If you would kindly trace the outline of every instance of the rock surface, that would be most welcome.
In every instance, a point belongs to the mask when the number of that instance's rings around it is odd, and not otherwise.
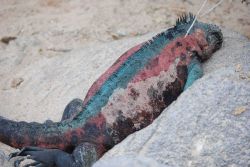
[[[247,39],[236,33],[227,30],[223,30],[225,41],[223,48],[218,51],[204,66],[205,72],[205,76],[184,93],[151,125],[143,130],[130,136],[105,155],[95,166],[104,166],[115,165],[117,159],[118,165],[127,164],[131,166],[164,166],[158,163],[173,166],[203,166],[230,164],[229,162],[235,166],[239,164],[246,164],[250,153],[249,138],[249,115],[250,103],[249,72],[250,43]],[[59,57],[42,58],[22,68],[14,70],[13,75],[5,83],[6,89],[0,94],[1,104],[1,108],[0,115],[16,120],[22,120],[42,122],[47,119],[59,120],[66,104],[73,98],[77,97],[84,98],[84,95],[96,78],[106,69],[125,51],[136,44],[148,39],[154,34],[149,34],[144,36],[116,41],[105,44],[91,44],[83,48],[70,51]],[[6,155],[14,150],[1,144],[0,149],[4,151]],[[15,42],[9,44],[14,45],[25,42],[18,38]],[[118,155],[121,155],[111,160],[106,160]],[[240,152],[238,148],[244,148]],[[6,161],[5,166],[10,165]],[[8,103],[12,105],[2,105]]]
[[[224,45],[208,62],[204,64],[205,76],[196,82],[162,113],[151,125],[144,129],[127,137],[123,142],[117,145],[102,157],[93,167],[103,167],[118,166],[124,163],[131,163],[139,157],[143,156],[155,160],[163,165],[171,167],[188,166],[220,166],[241,167],[250,165],[250,74],[250,42],[246,39],[235,33],[228,31],[224,31],[225,40]],[[137,163],[131,166],[143,166],[140,161],[136,161]],[[121,157],[127,160],[121,161]]]
[[[129,155],[124,155],[120,156],[117,156],[114,158],[111,157],[106,159],[105,161],[101,161],[95,165],[93,166],[96,167],[167,167],[164,165],[159,163],[153,159],[152,159],[148,157],[139,156]]]

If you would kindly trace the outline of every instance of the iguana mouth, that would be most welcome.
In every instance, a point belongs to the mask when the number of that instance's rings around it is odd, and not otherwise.
[[[200,62],[203,62],[204,61],[201,55],[199,55],[197,51],[192,51],[192,57],[196,57]]]

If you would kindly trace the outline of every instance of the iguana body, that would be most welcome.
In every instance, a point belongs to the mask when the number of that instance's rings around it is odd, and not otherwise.
[[[20,156],[30,155],[38,162],[34,165],[41,166],[76,167],[89,166],[117,143],[121,142],[126,136],[149,125],[166,107],[178,97],[181,92],[192,84],[197,79],[202,76],[202,70],[199,62],[209,58],[213,52],[220,48],[222,43],[222,35],[218,27],[212,25],[196,22],[189,35],[185,38],[184,36],[193,20],[193,15],[185,16],[178,20],[175,27],[169,29],[155,37],[151,40],[134,47],[122,55],[92,86],[88,92],[84,101],[74,100],[66,107],[62,122],[41,124],[37,123],[16,122],[0,118],[0,141],[15,147],[20,148],[27,146],[38,146],[36,147],[27,147],[17,154],[11,156],[21,155]]]

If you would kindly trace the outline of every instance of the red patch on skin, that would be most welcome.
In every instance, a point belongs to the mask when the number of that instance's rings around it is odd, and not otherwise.
[[[37,142],[36,145],[37,147],[46,148],[57,148],[62,150],[66,150],[67,146],[68,146],[68,142],[65,140],[56,140],[56,138],[60,138],[60,136],[52,137],[41,136],[37,138]]]
[[[101,158],[102,156],[107,150],[103,145],[98,145],[97,147],[96,145],[96,150],[98,158]]]
[[[62,150],[66,150],[74,147],[81,143],[85,138],[87,141],[89,136],[84,136],[86,135],[84,129],[86,128],[85,125],[94,125],[98,128],[94,129],[100,134],[96,139],[95,137],[95,141],[91,141],[94,143],[98,143],[102,144],[105,143],[106,138],[107,139],[105,135],[106,121],[103,115],[101,113],[88,120],[83,126],[84,127],[80,127],[73,129],[69,130],[64,133],[60,135],[59,134],[55,136],[45,136],[47,135],[41,136],[37,136],[36,141],[37,141],[35,145],[39,147],[46,148],[57,148]],[[12,143],[13,146],[20,148],[24,146],[30,146],[31,144],[29,138],[24,138],[25,140],[25,145],[22,144],[20,147],[16,141],[17,140],[13,140]],[[75,142],[74,138],[76,138]]]
[[[154,76],[158,76],[159,75],[161,71],[167,71],[172,63],[174,62],[176,58],[180,56],[181,54],[188,55],[190,51],[197,51],[201,56],[202,52],[202,49],[207,46],[208,46],[207,41],[206,41],[204,32],[202,30],[198,29],[195,33],[189,35],[185,38],[186,37],[180,37],[171,42],[167,45],[163,49],[154,59],[149,62],[149,64],[136,75],[134,77],[131,82],[132,83],[138,82]],[[189,51],[186,49],[189,48]],[[188,61],[187,59],[187,63],[189,63]]]
[[[97,81],[94,82],[94,83],[89,90],[84,100],[84,105],[88,102],[91,97],[96,93],[107,79],[123,64],[129,57],[133,55],[133,53],[134,53],[140,49],[143,44],[143,43],[132,48],[126,52],[120,57],[119,58],[105,73],[100,76]]]
[[[20,148],[20,147],[17,143],[15,138],[14,140],[12,139],[10,144],[11,146],[16,148]]]
[[[106,124],[106,120],[104,116],[100,113],[94,117],[90,118],[87,123],[91,124],[95,124],[98,128],[99,129],[103,129],[104,125]]]
[[[25,135],[23,141],[23,142],[29,144],[27,145],[31,145],[29,143],[31,142],[29,136],[27,135]]]
[[[99,143],[104,143],[104,142],[106,138],[106,136],[104,135],[97,137],[96,142]]]

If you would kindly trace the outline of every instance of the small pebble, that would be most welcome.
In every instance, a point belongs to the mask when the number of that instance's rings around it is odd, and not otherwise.
[[[1,42],[5,44],[9,44],[9,42],[16,39],[16,37],[8,36],[9,37],[5,37],[1,38]]]
[[[16,78],[12,80],[11,84],[11,88],[16,88],[21,85],[21,83],[25,80],[22,78]]]
[[[235,115],[239,115],[246,111],[246,107],[245,106],[241,106],[237,108],[236,108],[233,114]]]

